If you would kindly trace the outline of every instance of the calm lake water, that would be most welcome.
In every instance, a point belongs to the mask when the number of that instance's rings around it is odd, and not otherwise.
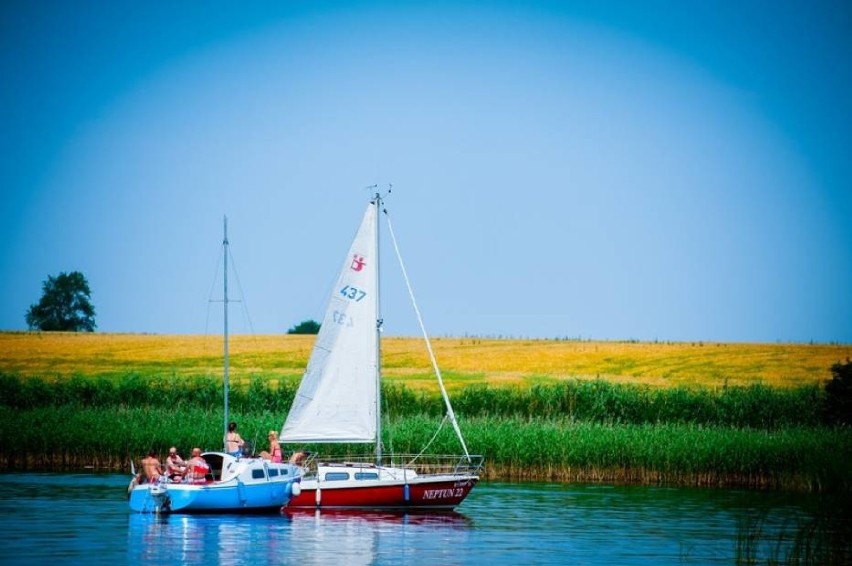
[[[784,558],[801,529],[835,501],[829,498],[807,495],[725,490],[547,484],[480,483],[456,513],[418,514],[306,512],[264,516],[153,516],[130,513],[125,496],[129,476],[120,474],[16,474],[0,474],[0,564],[82,563],[137,564],[193,564],[298,563],[391,564],[395,563],[476,564],[482,566],[523,563],[600,564],[734,564],[744,533],[759,534],[747,551],[763,563],[772,558]]]

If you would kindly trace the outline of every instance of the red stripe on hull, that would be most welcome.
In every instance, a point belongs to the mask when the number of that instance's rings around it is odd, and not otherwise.
[[[405,496],[405,485],[401,483],[377,486],[328,487],[334,483],[328,482],[320,487],[320,503],[316,502],[316,489],[306,488],[303,482],[301,495],[292,498],[287,506],[292,508],[339,507],[384,508],[428,507],[450,509],[460,504],[465,498],[477,482],[478,478],[459,480],[447,480],[431,482],[421,482],[408,484],[408,500]]]

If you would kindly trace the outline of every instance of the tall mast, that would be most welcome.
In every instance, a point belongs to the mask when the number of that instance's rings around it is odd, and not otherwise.
[[[224,220],[224,235],[223,242],[224,264],[224,297],[223,301],[224,305],[224,374],[223,378],[224,386],[224,422],[223,443],[227,435],[229,419],[229,352],[228,329],[228,265],[229,245],[227,233],[227,218],[225,215]],[[224,448],[227,449],[226,443]]]
[[[376,389],[377,393],[376,398],[376,464],[381,466],[382,453],[381,412],[381,327],[383,322],[381,317],[380,300],[381,296],[380,291],[380,281],[379,262],[380,256],[379,239],[379,231],[380,227],[379,214],[382,204],[381,194],[377,191],[375,195],[375,199],[374,203],[376,207],[375,218],[375,243],[376,257],[375,261],[376,277],[376,299],[375,303],[376,329]]]

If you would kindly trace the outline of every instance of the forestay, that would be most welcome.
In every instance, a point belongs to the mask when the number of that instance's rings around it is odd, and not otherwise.
[[[378,400],[377,379],[378,352],[376,346],[377,281],[378,269],[376,226],[377,205],[371,202],[367,207],[361,224],[345,259],[337,282],[332,290],[331,297],[304,376],[281,432],[281,442],[346,443],[366,443],[376,441]]]

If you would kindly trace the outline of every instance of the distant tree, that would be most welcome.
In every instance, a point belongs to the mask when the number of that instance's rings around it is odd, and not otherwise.
[[[30,329],[36,329],[44,331],[83,331],[92,332],[96,326],[95,319],[95,310],[91,302],[91,292],[87,281],[82,273],[76,271],[69,273],[62,272],[57,277],[49,276],[43,283],[43,294],[38,304],[31,305],[26,314],[26,321]]]
[[[825,404],[825,420],[830,424],[852,425],[852,362],[847,358],[846,363],[836,363],[831,367],[832,379],[826,383],[825,388],[826,397]]]
[[[289,334],[318,334],[321,324],[313,320],[306,320],[291,328],[286,332]]]

